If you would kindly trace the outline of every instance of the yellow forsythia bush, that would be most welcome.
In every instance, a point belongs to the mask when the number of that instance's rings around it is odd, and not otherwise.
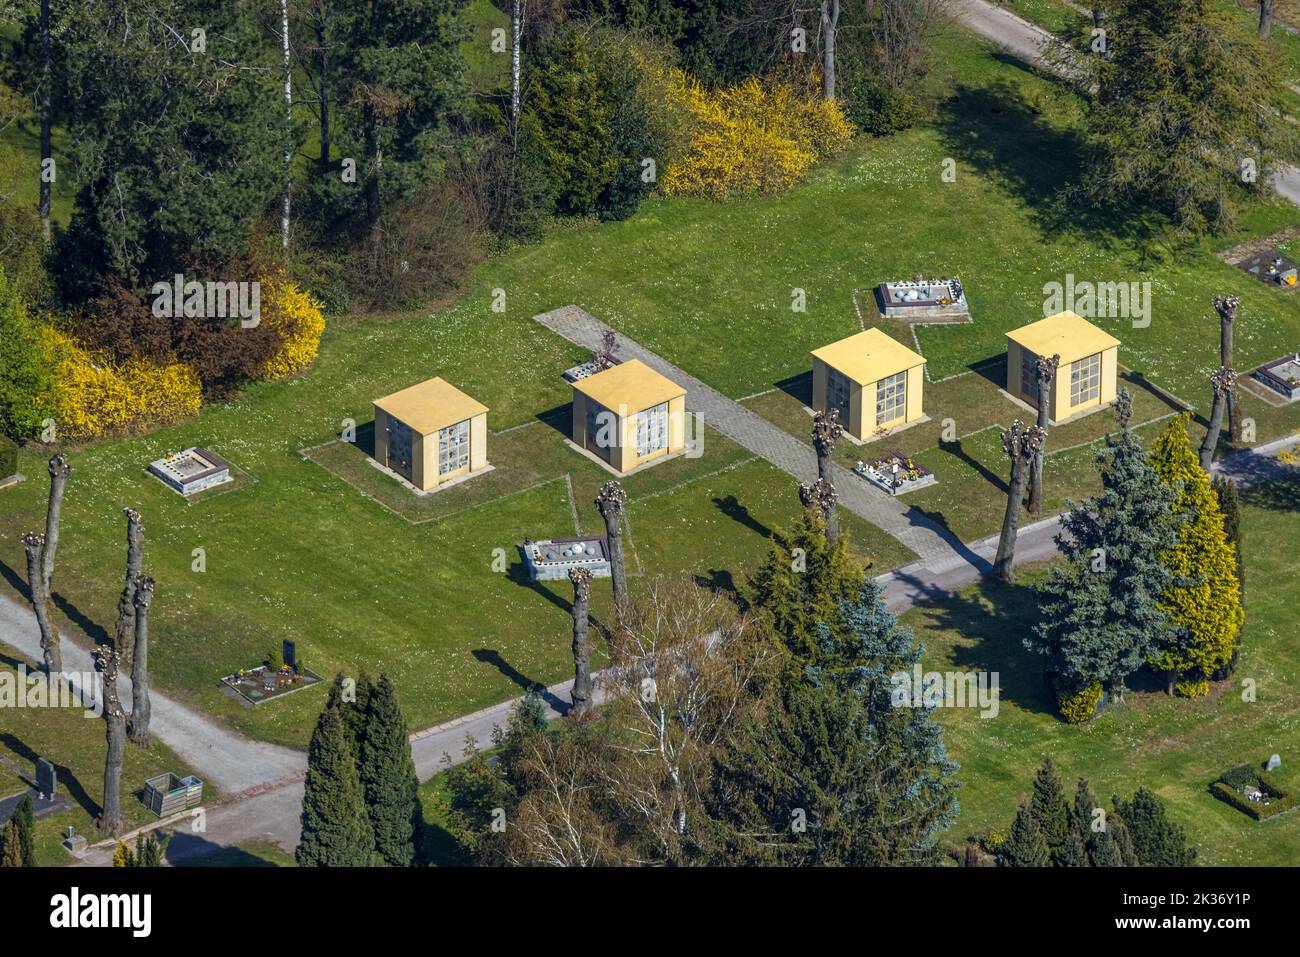
[[[662,190],[669,195],[695,195],[719,199],[740,194],[777,192],[794,184],[816,161],[836,154],[847,145],[855,131],[838,102],[798,93],[789,81],[751,77],[725,89],[710,90],[686,73],[676,70],[669,73],[668,93],[690,118],[688,140],[683,154],[668,165],[661,180]]]
[[[1071,695],[1063,695],[1058,698],[1058,708],[1061,715],[1067,723],[1076,724],[1083,723],[1089,720],[1094,716],[1098,704],[1102,696],[1103,688],[1101,682],[1096,682]]]
[[[60,434],[74,440],[137,432],[177,422],[197,413],[201,406],[201,383],[192,367],[178,362],[158,363],[136,358],[119,363],[79,345],[71,336],[51,326],[43,331],[45,346],[55,365],[55,418]]]
[[[276,332],[282,343],[279,349],[264,365],[262,373],[266,378],[274,380],[283,379],[301,372],[315,360],[325,325],[322,304],[310,294],[301,290],[291,282],[282,268],[276,267],[260,278],[261,322]]]

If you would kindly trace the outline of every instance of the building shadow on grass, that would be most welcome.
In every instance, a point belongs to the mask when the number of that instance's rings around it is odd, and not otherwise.
[[[966,640],[950,649],[953,670],[997,672],[999,676],[999,701],[1005,704],[1013,704],[1027,711],[1056,715],[1057,709],[1044,677],[1043,658],[1023,647],[1023,639],[1029,635],[1038,619],[1038,603],[1032,588],[1024,585],[1006,585],[986,578],[957,594],[942,595],[917,608],[923,619],[920,627],[951,630]],[[926,670],[939,670],[938,662],[925,661]]]
[[[375,454],[375,423],[373,419],[368,422],[357,426],[354,445],[367,457],[373,458]]]
[[[775,386],[805,406],[812,407],[812,373],[811,371],[775,382]]]
[[[968,369],[988,381],[998,389],[1002,390],[1006,389],[1007,375],[1006,355],[1005,354],[990,356],[968,364]]]
[[[26,762],[34,769],[38,759],[43,758],[54,765],[59,786],[68,796],[92,818],[97,818],[103,809],[86,791],[76,776],[66,765],[59,763],[57,754],[39,755],[14,734],[6,731],[0,731],[0,744]]]
[[[536,414],[536,419],[559,433],[566,438],[571,438],[573,409],[573,404],[570,402]]]

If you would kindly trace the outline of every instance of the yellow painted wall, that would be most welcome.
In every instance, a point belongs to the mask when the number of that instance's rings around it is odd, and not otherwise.
[[[1024,397],[1022,389],[1021,375],[1023,350],[1018,343],[1008,339],[1007,364],[1007,378],[1006,391],[1011,395],[1017,397]]]
[[[470,433],[470,471],[476,471],[482,469],[488,464],[487,451],[487,413],[482,413],[471,418]]]
[[[874,407],[866,408],[864,401],[864,389],[857,383],[850,380],[849,413],[849,421],[841,423],[845,431],[857,438],[862,438],[864,414],[874,420]],[[815,411],[825,414],[830,410],[827,395],[827,364],[813,356],[812,407]]]

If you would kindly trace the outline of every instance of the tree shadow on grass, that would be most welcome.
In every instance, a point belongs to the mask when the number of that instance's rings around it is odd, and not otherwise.
[[[10,587],[22,597],[25,602],[30,603],[31,595],[25,575],[20,575],[17,571],[2,560],[0,560],[0,575]]]
[[[956,442],[939,442],[938,449],[959,459],[997,489],[1000,494],[1007,495],[1010,491],[1008,482],[1000,475],[991,471],[981,462],[968,453],[963,446],[962,442],[959,438]]]
[[[1239,498],[1242,505],[1277,511],[1300,512],[1300,473],[1268,457],[1242,455],[1242,461],[1232,460],[1230,474],[1239,488]]]
[[[1025,585],[1007,585],[988,579],[983,580],[958,594],[942,596],[917,608],[924,620],[920,628],[951,630],[965,640],[950,647],[951,662],[954,670],[997,672],[999,677],[999,702],[1013,704],[1025,710],[1055,715],[1058,710],[1044,678],[1043,658],[1023,647],[1023,639],[1031,634],[1038,617],[1038,604],[1033,589]],[[924,662],[927,670],[937,667],[933,662]]]
[[[68,794],[70,798],[92,818],[97,818],[103,809],[86,791],[74,773],[65,765],[58,762],[53,755],[39,755],[15,735],[10,732],[0,732],[0,744],[29,763],[35,768],[36,762],[42,757],[54,765],[59,786]]]
[[[277,867],[278,865],[241,848],[219,845],[197,834],[177,829],[169,836],[163,856],[169,865],[176,866],[262,868]]]
[[[772,534],[772,529],[755,518],[747,506],[740,503],[736,496],[732,494],[725,497],[716,497],[712,499],[713,504],[725,515],[747,528],[755,532],[764,538],[770,538]]]
[[[549,692],[544,684],[521,673],[508,662],[494,649],[478,648],[471,653],[478,662],[490,665],[526,693],[535,692],[552,708],[562,714],[568,711],[570,703]]]
[[[1150,214],[1142,216],[1135,210],[1099,206],[1080,197],[1077,187],[1085,169],[1086,143],[1078,128],[1051,124],[1043,115],[1043,106],[1028,99],[1016,85],[1004,80],[983,86],[959,85],[936,120],[950,155],[982,176],[1001,184],[1029,208],[1031,220],[1045,235],[1087,234],[1093,243],[1148,241],[1154,236]],[[1008,55],[1004,59],[1021,66],[1023,62]]]
[[[111,646],[114,642],[114,637],[103,627],[83,613],[78,607],[59,592],[53,592],[51,596],[55,605],[74,626],[91,639],[96,646]]]

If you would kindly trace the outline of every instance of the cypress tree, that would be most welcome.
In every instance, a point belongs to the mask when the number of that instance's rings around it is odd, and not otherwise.
[[[373,683],[366,673],[362,672],[356,680],[352,695],[346,695],[346,685],[348,680],[343,673],[339,671],[328,693],[326,707],[337,710],[343,722],[346,736],[354,748],[356,755],[360,754],[370,697],[373,692]],[[345,700],[345,695],[355,700]]]
[[[1158,796],[1144,787],[1139,787],[1130,801],[1125,802],[1117,797],[1111,798],[1115,810],[1128,830],[1137,859],[1143,866],[1170,867],[1184,867],[1193,865],[1197,854],[1196,850],[1187,846],[1186,834],[1181,825],[1169,820],[1164,803]]]
[[[373,831],[367,815],[353,748],[348,739],[339,710],[327,706],[319,719],[311,741],[301,817],[302,833],[295,857],[299,866],[368,866],[373,862],[375,844]]]
[[[29,867],[36,867],[34,844],[35,839],[34,832],[35,823],[34,806],[30,793],[23,796],[16,807],[11,819],[15,824],[18,835],[22,866]]]
[[[12,817],[5,825],[0,836],[0,868],[14,868],[24,866],[22,857],[21,840],[17,827]]]
[[[998,855],[998,865],[1006,867],[1044,867],[1050,865],[1050,855],[1046,841],[1029,807],[1022,804],[1014,820],[1006,841]]]
[[[1035,776],[1030,803],[1030,810],[1050,849],[1055,854],[1064,846],[1070,833],[1071,811],[1066,801],[1061,783],[1051,758],[1047,756]]]
[[[1166,673],[1171,688],[1191,697],[1208,693],[1208,678],[1230,661],[1244,617],[1238,580],[1235,573],[1236,554],[1225,533],[1224,518],[1206,472],[1201,468],[1185,432],[1188,414],[1177,417],[1155,443],[1150,463],[1176,496],[1172,506],[1175,514],[1185,516],[1173,548],[1164,551],[1160,557],[1174,579],[1162,596],[1161,608],[1176,628],[1175,634],[1160,644],[1150,656],[1150,663]]]
[[[400,710],[392,681],[382,674],[369,700],[360,759],[360,779],[379,857],[391,866],[411,866],[415,857],[422,820],[418,792],[418,782],[410,745],[408,728]]]
[[[1242,596],[1244,602],[1244,583],[1245,571],[1242,555],[1242,538],[1239,494],[1235,482],[1223,476],[1215,476],[1212,485],[1221,512],[1223,516],[1225,537],[1234,549],[1235,569]]]
[[[1174,578],[1159,556],[1176,542],[1176,522],[1172,510],[1174,493],[1147,462],[1138,436],[1130,430],[1131,394],[1122,389],[1116,401],[1121,427],[1097,454],[1103,493],[1071,509],[1062,519],[1062,533],[1056,538],[1066,560],[1053,566],[1038,587],[1040,620],[1024,646],[1047,657],[1047,672],[1055,678],[1062,698],[1098,683],[1122,699],[1126,676],[1139,669],[1156,646],[1172,632],[1159,602]]]

